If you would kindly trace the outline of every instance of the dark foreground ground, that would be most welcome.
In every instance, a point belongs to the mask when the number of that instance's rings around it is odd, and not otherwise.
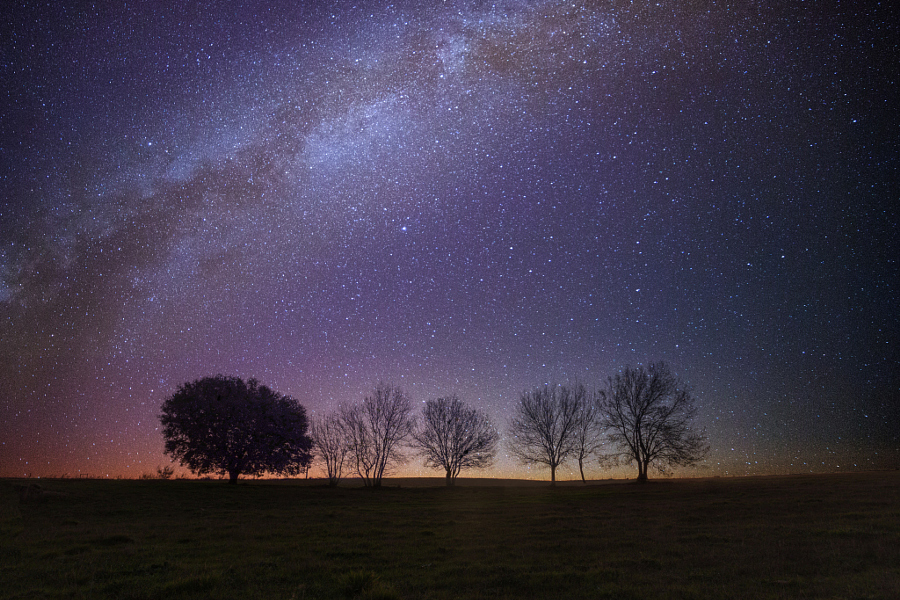
[[[655,481],[649,484],[605,483],[550,488],[545,485],[465,485],[452,489],[422,486],[423,481],[393,480],[381,491],[346,486],[334,490],[304,481],[255,481],[232,486],[216,481],[159,481],[39,480],[40,489],[21,501],[16,487],[35,480],[0,480],[0,598],[518,598],[900,598],[900,471],[851,474]]]

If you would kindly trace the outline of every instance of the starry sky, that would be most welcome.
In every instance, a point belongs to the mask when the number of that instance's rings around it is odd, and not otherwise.
[[[582,383],[595,388],[622,367],[664,360],[692,388],[712,449],[706,463],[684,475],[723,475],[889,468],[900,463],[898,292],[898,23],[884,3],[661,1],[451,1],[437,2],[133,2],[129,3],[13,2],[3,6],[0,117],[0,474],[139,476],[167,463],[157,417],[162,401],[182,383],[217,373],[253,378],[299,400],[315,416],[360,400],[381,379],[403,387],[416,403],[452,393],[487,412],[502,431],[521,392],[546,383]],[[503,450],[485,477],[547,477],[545,470],[521,467]],[[400,474],[430,475],[416,458]],[[560,469],[561,478],[578,476],[575,464]],[[595,478],[619,475],[592,467]]]

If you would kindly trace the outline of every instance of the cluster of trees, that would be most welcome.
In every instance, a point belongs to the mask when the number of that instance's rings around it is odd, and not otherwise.
[[[331,485],[337,485],[346,472],[356,473],[367,486],[380,487],[384,475],[414,454],[424,459],[425,466],[444,470],[449,486],[464,469],[490,467],[499,448],[500,435],[486,414],[453,396],[425,401],[420,417],[414,414],[410,398],[398,387],[381,382],[361,403],[346,407],[309,422],[304,408],[295,400],[257,383],[219,375],[184,384],[163,404],[161,417],[166,452],[197,474],[219,473],[235,483],[240,475],[278,474],[291,476],[308,470],[315,456],[320,461]],[[692,395],[663,362],[627,369],[608,379],[605,387],[591,394],[583,385],[536,388],[521,395],[509,423],[508,448],[523,464],[547,465],[554,485],[558,467],[569,459],[577,460],[583,481],[585,462],[594,456],[604,465],[637,463],[639,480],[646,480],[651,466],[664,473],[673,467],[694,465],[709,452],[704,435],[692,427],[696,411]]]
[[[388,469],[406,461],[408,449],[423,457],[426,466],[444,469],[448,485],[452,485],[463,468],[485,468],[491,465],[499,443],[499,433],[484,413],[464,403],[454,396],[426,401],[419,424],[412,410],[412,402],[400,388],[382,382],[360,403],[331,413],[313,423],[311,436],[331,485],[337,485],[348,465],[368,486],[378,487]]]
[[[217,375],[182,385],[162,406],[161,420],[165,442],[165,452],[198,475],[213,473],[227,476],[235,484],[240,475],[296,475],[307,470],[315,455],[322,463],[331,485],[337,485],[346,470],[353,470],[368,486],[379,487],[385,474],[407,460],[410,449],[424,457],[426,466],[445,469],[448,484],[452,484],[462,469],[490,467],[498,446],[499,434],[485,414],[454,397],[440,398],[425,403],[420,427],[413,412],[411,399],[398,387],[381,382],[361,403],[344,408],[309,423],[305,410],[296,400],[273,391],[252,379],[246,383],[239,378]]]
[[[585,458],[596,456],[602,466],[637,464],[638,481],[646,481],[651,466],[664,475],[674,467],[693,466],[705,457],[709,449],[704,432],[693,429],[697,410],[694,399],[683,382],[673,374],[665,363],[654,363],[647,367],[627,368],[607,380],[605,387],[591,395],[582,385],[539,388],[522,394],[510,423],[510,450],[525,464],[545,464],[551,470],[551,483],[555,483],[556,468],[571,457],[577,460],[583,482]]]

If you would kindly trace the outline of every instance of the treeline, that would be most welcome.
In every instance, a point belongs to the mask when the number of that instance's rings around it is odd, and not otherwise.
[[[366,486],[379,487],[385,475],[417,455],[427,467],[442,469],[450,486],[463,470],[490,467],[500,447],[501,434],[485,413],[453,396],[425,401],[420,415],[415,413],[411,399],[400,387],[380,382],[363,401],[309,421],[305,408],[293,399],[256,382],[220,375],[184,384],[163,404],[161,418],[166,452],[197,475],[224,474],[234,484],[240,475],[295,475],[308,470],[314,459],[322,465],[331,486],[350,473],[360,477]],[[695,428],[696,404],[683,382],[662,362],[647,366],[628,367],[608,379],[604,387],[592,392],[582,385],[543,386],[522,393],[506,426],[506,446],[522,463],[548,466],[553,486],[558,467],[570,459],[577,461],[583,481],[585,462],[595,460],[604,466],[637,464],[638,480],[645,481],[651,468],[664,473],[677,466],[691,466],[702,460],[708,451],[705,434]]]

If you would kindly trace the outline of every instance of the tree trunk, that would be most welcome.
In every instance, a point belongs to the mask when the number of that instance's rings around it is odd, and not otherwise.
[[[581,475],[582,481],[584,483],[586,483],[586,481],[583,469],[583,460],[580,456],[578,460],[579,464],[579,467]]]
[[[229,484],[237,484],[238,477],[239,475],[239,471],[229,471]]]
[[[638,460],[639,474],[637,480],[640,483],[646,483],[648,479],[647,473],[647,469],[648,465],[646,461]]]
[[[551,487],[555,487],[556,483],[556,475],[555,477],[556,471],[556,465],[551,465]]]
[[[451,474],[450,468],[446,469],[446,486],[451,487],[455,485],[455,478],[453,478]]]

